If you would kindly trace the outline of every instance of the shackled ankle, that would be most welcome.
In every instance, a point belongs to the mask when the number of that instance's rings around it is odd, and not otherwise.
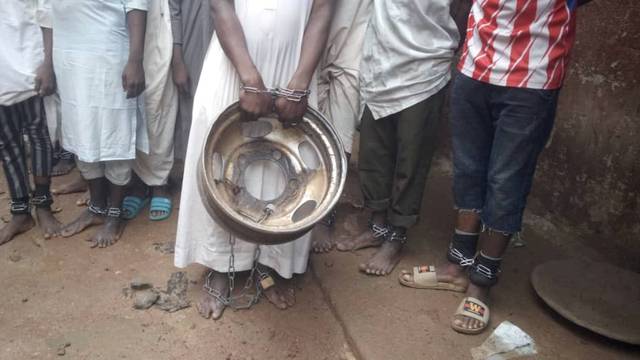
[[[398,243],[402,245],[406,244],[408,238],[407,237],[407,229],[403,227],[389,226],[388,227],[388,231],[386,236],[385,241]]]
[[[476,254],[477,245],[479,237],[479,233],[470,233],[459,231],[457,228],[449,245],[449,249],[447,253],[447,257],[448,261],[462,267],[468,267],[473,265]]]
[[[481,252],[476,256],[475,261],[469,270],[469,278],[472,283],[480,287],[490,287],[494,285],[498,282],[498,278],[501,271],[501,266],[502,258],[496,258],[485,255]]]

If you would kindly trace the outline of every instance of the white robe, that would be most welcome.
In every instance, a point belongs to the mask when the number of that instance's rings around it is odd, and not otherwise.
[[[159,186],[166,185],[173,165],[174,155],[174,132],[178,110],[178,92],[172,78],[171,64],[173,49],[173,38],[172,34],[168,0],[154,0],[149,2],[144,51],[144,65],[146,88],[144,93],[146,121],[149,141],[149,154],[138,151],[133,167],[135,172],[146,185],[153,186]]]
[[[360,101],[359,84],[360,66],[364,37],[371,14],[372,0],[338,0],[333,17],[327,45],[322,64],[322,68],[319,78],[319,110],[332,122],[342,141],[346,152],[351,154],[354,134],[360,119]]]
[[[137,145],[143,151],[148,151],[148,142],[144,117],[144,100],[142,95],[133,99],[127,99],[126,94],[122,87],[122,73],[127,62],[129,51],[129,39],[126,21],[126,11],[133,9],[147,10],[147,0],[107,0],[95,1],[51,0],[53,33],[53,60],[61,102],[62,123],[62,146],[77,156],[79,160],[91,163],[102,161],[135,159]]]
[[[184,267],[192,263],[198,263],[220,272],[228,272],[230,249],[228,233],[210,217],[204,207],[197,185],[197,167],[205,139],[212,124],[223,110],[238,99],[241,84],[237,72],[224,53],[215,35],[207,53],[194,100],[193,120],[186,157],[175,251],[175,266]],[[267,87],[286,87],[298,65],[304,32],[314,0],[235,0],[235,9],[244,31],[249,52]],[[297,240],[282,245],[260,246],[259,262],[274,269],[283,277],[289,278],[295,273],[305,273],[310,247],[310,238],[308,234]],[[268,198],[279,186],[269,168],[257,170],[263,176],[250,176],[251,183],[247,182],[247,186],[262,193],[263,198]],[[235,246],[235,267],[237,271],[250,270],[256,245],[238,239]],[[317,104],[315,80],[311,88],[310,105]]]

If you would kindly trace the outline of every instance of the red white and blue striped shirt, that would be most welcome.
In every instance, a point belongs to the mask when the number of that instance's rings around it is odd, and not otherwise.
[[[570,51],[574,41],[576,18],[575,12],[577,0],[474,0],[468,22],[466,40],[458,68],[463,74],[480,81],[502,86],[541,89],[555,89],[561,87],[566,71]]]

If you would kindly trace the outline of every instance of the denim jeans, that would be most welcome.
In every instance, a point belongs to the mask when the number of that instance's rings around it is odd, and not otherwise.
[[[454,177],[453,188],[456,209],[478,212],[485,227],[491,230],[508,234],[520,232],[527,197],[530,191],[538,157],[547,142],[553,126],[559,90],[545,90],[505,87],[484,83],[458,73],[452,86],[450,121],[452,137]]]

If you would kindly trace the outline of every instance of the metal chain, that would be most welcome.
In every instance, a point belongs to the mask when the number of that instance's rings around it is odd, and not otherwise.
[[[235,248],[236,240],[234,236],[229,234],[230,255],[227,276],[229,287],[227,294],[222,294],[210,285],[213,277],[214,272],[210,271],[203,287],[206,292],[223,304],[236,310],[249,308],[257,303],[262,294],[262,290],[259,280],[255,275],[258,265],[258,261],[260,254],[260,249],[258,245],[254,251],[253,264],[244,286],[238,295],[234,295],[236,270],[235,269]],[[253,287],[255,289],[252,295],[250,292]]]
[[[310,95],[310,90],[303,90],[283,88],[271,88],[261,89],[254,87],[246,86],[242,85],[240,89],[248,93],[259,94],[269,94],[273,97],[283,97],[288,100],[294,102],[299,102]]]

